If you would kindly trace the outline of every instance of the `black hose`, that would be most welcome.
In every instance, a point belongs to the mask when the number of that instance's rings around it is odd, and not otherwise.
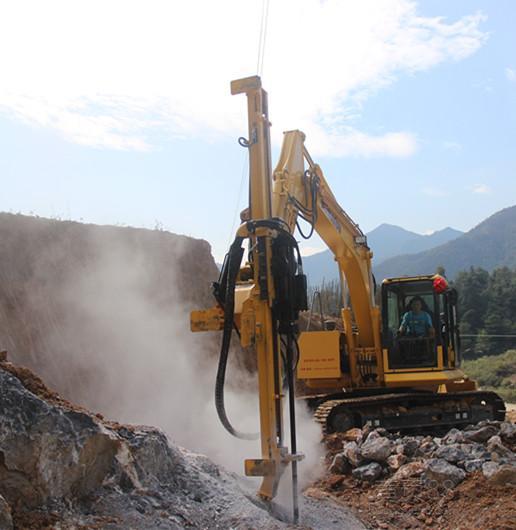
[[[300,234],[303,239],[310,239],[314,232],[317,221],[317,204],[318,182],[318,177],[314,174],[310,174],[310,187],[311,209],[311,220],[305,219],[311,226],[310,231],[307,235],[302,232],[301,226],[298,220],[296,220],[296,226]],[[309,171],[305,172],[305,178],[309,176]],[[304,180],[306,183],[306,178]]]
[[[254,440],[258,438],[258,434],[241,433],[234,428],[229,420],[225,409],[224,394],[225,380],[228,357],[232,333],[234,326],[234,297],[237,275],[239,270],[243,252],[241,245],[243,238],[237,237],[232,245],[228,254],[227,271],[227,278],[224,308],[224,322],[223,335],[215,386],[215,404],[218,416],[223,426],[229,433],[238,438],[248,440]]]

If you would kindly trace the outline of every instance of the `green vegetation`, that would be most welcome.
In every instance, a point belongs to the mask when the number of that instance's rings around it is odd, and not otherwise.
[[[477,359],[463,362],[463,368],[469,377],[478,381],[479,385],[485,390],[492,390],[498,393],[506,402],[516,403],[516,350],[514,349],[498,355],[485,356]]]
[[[469,271],[459,272],[453,285],[457,289],[459,296],[458,302],[460,329],[462,337],[462,350],[464,358],[472,359],[487,355],[496,355],[516,346],[516,270],[505,267],[496,269],[489,274],[485,269],[472,267]]]

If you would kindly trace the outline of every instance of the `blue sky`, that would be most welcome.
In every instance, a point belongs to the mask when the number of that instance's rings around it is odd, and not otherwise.
[[[220,260],[235,230],[235,214],[246,205],[246,154],[235,140],[245,132],[245,98],[229,95],[229,80],[255,73],[262,1],[182,2],[29,2],[21,1],[0,6],[0,210],[100,223],[163,228],[211,241],[215,257]],[[516,3],[509,1],[420,1],[395,0],[352,2],[294,0],[271,4],[262,80],[270,95],[274,150],[277,156],[282,129],[302,128],[307,134],[306,146],[320,165],[342,206],[367,232],[384,221],[422,233],[450,226],[467,231],[492,213],[516,203]],[[305,245],[307,254],[324,247],[317,238]]]

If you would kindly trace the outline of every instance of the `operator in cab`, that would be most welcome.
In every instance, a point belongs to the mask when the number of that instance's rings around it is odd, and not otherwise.
[[[416,296],[411,301],[409,305],[410,310],[403,314],[399,331],[400,335],[416,337],[434,337],[435,332],[430,314],[422,309],[423,307],[423,302],[420,297]]]

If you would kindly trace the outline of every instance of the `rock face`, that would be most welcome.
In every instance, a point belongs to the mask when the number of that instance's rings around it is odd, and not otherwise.
[[[102,429],[91,417],[72,410],[63,410],[53,407],[27,391],[15,376],[0,370],[0,446],[3,457],[0,469],[0,492],[9,503],[21,503],[30,507],[39,505],[51,498],[72,495],[86,495],[101,484],[112,465],[121,443],[114,434]]]
[[[53,388],[69,399],[95,410],[102,410],[113,417],[117,417],[106,398],[97,398],[104,379],[116,384],[116,377],[107,371],[109,366],[138,355],[144,346],[149,350],[157,340],[161,341],[159,349],[170,353],[170,346],[175,336],[178,343],[181,329],[176,322],[181,322],[184,336],[189,334],[188,313],[191,309],[210,307],[213,303],[210,286],[219,274],[207,242],[163,231],[87,224],[0,213],[0,350],[7,349],[12,360],[34,370]],[[198,338],[197,349],[210,357],[217,349],[217,340]],[[166,328],[173,329],[171,336],[160,338]],[[139,336],[147,339],[142,345],[137,342]],[[210,351],[210,342],[214,342],[214,350]]]
[[[13,523],[12,519],[10,506],[8,504],[2,496],[0,496],[0,529],[5,530],[11,530],[13,527]]]
[[[240,529],[257,528],[280,529],[293,528],[284,512],[273,513],[271,508],[256,497],[255,484],[250,485],[216,465],[203,455],[195,454],[171,444],[160,430],[148,427],[122,425],[109,422],[69,403],[47,388],[38,377],[28,371],[4,361],[0,365],[0,528],[82,528],[137,529],[229,528]],[[353,529],[363,529],[362,525],[344,509],[328,501],[301,498],[301,513],[303,528],[339,529],[341,524]]]

